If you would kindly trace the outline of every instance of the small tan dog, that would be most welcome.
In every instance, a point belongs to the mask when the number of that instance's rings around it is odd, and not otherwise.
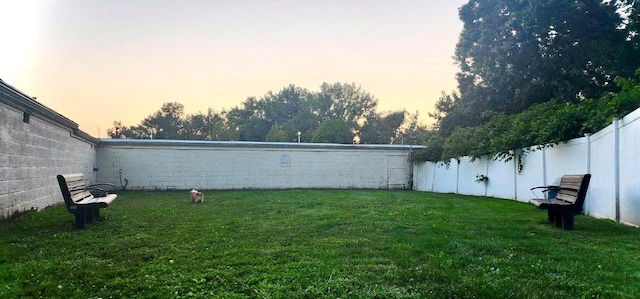
[[[190,191],[191,195],[191,202],[194,203],[202,203],[204,199],[204,197],[203,193],[194,189]]]

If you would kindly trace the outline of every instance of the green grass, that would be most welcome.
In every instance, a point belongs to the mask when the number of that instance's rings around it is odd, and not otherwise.
[[[577,215],[574,231],[564,231],[547,223],[545,212],[523,203],[486,198],[402,191],[342,190],[285,190],[281,191],[206,191],[204,204],[188,203],[189,192],[120,192],[117,200],[102,212],[105,219],[82,230],[75,229],[72,215],[61,206],[0,223],[0,298],[146,298],[205,297],[238,298],[423,298],[467,297],[517,298],[640,297],[640,229]]]

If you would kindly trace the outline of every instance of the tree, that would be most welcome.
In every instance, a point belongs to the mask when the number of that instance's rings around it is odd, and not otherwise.
[[[372,114],[367,117],[359,132],[360,143],[373,144],[391,144],[396,140],[400,132],[400,126],[404,123],[406,113],[403,111],[398,111],[396,112],[391,112],[384,114]]]
[[[447,107],[446,112],[439,121],[439,126],[447,130],[446,134],[452,133],[455,126],[473,126],[489,121],[483,114],[488,111],[511,114],[524,110],[534,104],[544,102],[554,98],[562,102],[575,102],[617,89],[613,81],[617,76],[630,77],[640,64],[637,49],[629,39],[629,29],[624,29],[625,17],[617,12],[627,1],[564,0],[535,1],[472,0],[460,8],[460,18],[465,24],[456,48],[455,59],[460,68],[457,78],[459,85],[460,97]]]
[[[160,110],[144,119],[141,124],[142,129],[152,134],[154,139],[183,139],[183,126],[184,122],[183,118],[184,114],[184,105],[176,102],[168,102],[163,104]]]
[[[242,107],[233,107],[227,114],[227,120],[230,130],[236,133],[239,140],[248,141],[266,141],[266,136],[273,124],[265,118],[264,108],[263,106],[264,102],[254,97],[249,97],[242,103]]]
[[[337,83],[333,84],[323,83],[320,87],[320,91],[316,96],[314,107],[314,112],[320,117],[320,121],[335,120],[344,120],[352,129],[357,129],[358,123],[374,112],[377,106],[377,99],[370,94],[354,84],[345,84]]]
[[[313,99],[313,94],[307,90],[293,85],[289,85],[281,90],[276,94],[269,92],[260,99],[262,109],[264,110],[264,118],[276,124],[284,124],[297,116],[311,110],[310,109],[308,102]]]
[[[129,128],[119,123],[108,132],[114,138],[140,138],[175,139],[264,141],[268,140],[292,141],[297,139],[297,133],[300,132],[305,140],[312,140],[315,132],[322,122],[329,120],[341,120],[346,122],[350,135],[358,130],[361,123],[374,113],[378,101],[374,97],[354,84],[332,84],[322,83],[320,92],[314,93],[306,89],[290,85],[276,93],[270,92],[259,98],[250,96],[240,105],[226,111],[217,112],[209,109],[206,114],[201,112],[184,117],[184,106],[176,102],[164,103],[159,111],[145,118],[139,126]],[[348,143],[352,141],[350,136]]]
[[[353,142],[354,135],[349,127],[348,123],[343,120],[334,119],[323,122],[315,131],[311,142],[316,143],[333,143],[348,144]]]
[[[269,142],[288,142],[292,141],[287,135],[287,133],[283,130],[281,125],[276,124],[272,126],[272,127],[266,136],[266,141]]]
[[[310,140],[309,136],[311,136],[314,130],[319,126],[320,122],[318,115],[312,111],[313,103],[315,100],[315,95],[306,89],[298,87],[294,85],[290,85],[281,90],[276,94],[269,93],[262,99],[264,100],[265,118],[278,125],[285,133],[287,137],[287,141],[297,140],[297,132],[300,132]]]
[[[217,112],[210,108],[209,108],[206,114],[200,113],[202,112],[196,114],[187,116],[184,122],[184,139],[203,140],[224,141],[237,140],[238,136],[228,125],[225,111]]]
[[[238,132],[240,140],[247,141],[266,141],[266,137],[272,126],[272,123],[264,119],[257,116],[251,116],[246,120],[244,121]]]
[[[435,162],[444,160],[442,157],[444,149],[444,145],[447,140],[442,136],[435,130],[420,130],[417,134],[420,143],[426,147],[425,149],[417,150],[412,153],[411,161],[426,161]]]
[[[133,126],[129,127],[122,125],[122,121],[114,121],[113,123],[114,127],[107,129],[107,133],[111,138],[116,139],[121,139],[134,138],[138,139],[143,138],[148,138],[149,136],[141,127],[137,126]]]

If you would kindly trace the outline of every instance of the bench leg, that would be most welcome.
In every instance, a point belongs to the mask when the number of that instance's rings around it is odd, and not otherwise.
[[[95,221],[99,221],[102,220],[100,214],[100,209],[98,208],[97,207],[94,211],[94,219]]]
[[[560,215],[561,214],[557,211],[553,210],[547,210],[548,212],[548,222],[556,224],[558,220],[559,222],[558,218]]]
[[[86,217],[87,211],[83,209],[79,210],[78,210],[74,213],[75,219],[76,227],[80,229],[84,228],[86,224]]]
[[[88,209],[86,212],[86,223],[91,224],[94,222],[94,214],[93,209]]]
[[[560,212],[555,211],[554,214],[554,222],[556,227],[562,227],[563,219],[563,214]]]
[[[563,215],[562,216],[562,228],[565,230],[573,230],[574,224],[574,218],[575,214],[571,213],[567,213]]]

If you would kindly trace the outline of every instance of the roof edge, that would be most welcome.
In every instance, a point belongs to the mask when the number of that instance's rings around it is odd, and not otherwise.
[[[30,114],[49,121],[53,123],[69,129],[74,136],[94,144],[98,143],[98,139],[80,130],[77,123],[60,114],[40,103],[33,98],[24,93],[0,79],[0,102],[20,111]]]

